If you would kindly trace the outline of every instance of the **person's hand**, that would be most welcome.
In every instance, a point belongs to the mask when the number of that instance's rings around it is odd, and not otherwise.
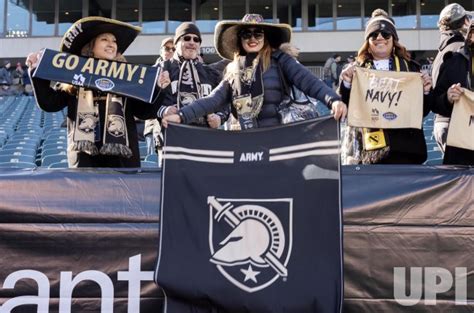
[[[180,115],[176,114],[171,114],[164,117],[163,116],[162,122],[162,126],[166,128],[168,127],[168,123],[178,123],[178,124],[182,122],[181,119]]]
[[[33,69],[37,67],[38,63],[38,62],[41,58],[42,54],[43,54],[44,50],[40,50],[40,51],[29,53],[27,57],[25,62],[29,69],[33,70]]]
[[[164,111],[163,115],[164,117],[168,115],[174,114],[178,114],[178,110],[177,106],[173,105],[175,106],[170,106]]]
[[[331,111],[334,115],[335,120],[340,120],[340,119],[344,120],[346,118],[347,114],[347,106],[344,102],[340,101],[334,101],[332,104],[332,111]]]
[[[207,121],[210,127],[216,129],[217,127],[218,129],[221,124],[221,119],[219,115],[212,113],[214,114],[209,114],[207,117]]]
[[[453,104],[460,99],[460,98],[464,91],[459,82],[458,84],[454,84],[448,89],[447,94],[448,101]]]
[[[422,72],[421,76],[422,78],[423,84],[423,88],[424,94],[428,94],[430,91],[432,87],[432,79],[428,72]]]
[[[163,89],[167,87],[171,82],[170,78],[169,73],[168,71],[162,71],[159,76],[157,83],[157,86]]]
[[[341,72],[341,74],[342,80],[350,84],[352,83],[353,76],[355,71],[356,64],[355,62],[350,64]]]

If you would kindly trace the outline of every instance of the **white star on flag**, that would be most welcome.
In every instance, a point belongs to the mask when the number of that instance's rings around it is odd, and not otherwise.
[[[257,283],[257,281],[256,276],[260,274],[260,272],[256,271],[253,270],[251,265],[250,263],[248,269],[241,269],[240,271],[244,274],[245,274],[244,282],[245,282],[250,279],[256,283]]]

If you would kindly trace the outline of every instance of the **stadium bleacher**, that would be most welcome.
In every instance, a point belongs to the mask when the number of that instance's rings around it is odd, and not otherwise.
[[[25,168],[45,167],[52,168],[67,168],[67,135],[66,128],[61,127],[66,117],[66,110],[52,113],[44,112],[36,106],[35,99],[31,96],[0,97],[0,167]],[[437,165],[442,164],[442,154],[433,137],[433,120],[434,114],[430,113],[423,121],[424,132],[427,145],[428,158],[424,165]],[[157,155],[147,155],[146,142],[139,141],[140,158],[142,167],[158,167]],[[323,110],[320,114],[327,114]]]
[[[427,148],[428,157],[424,164],[427,165],[441,165],[443,161],[443,156],[434,138],[433,133],[433,127],[434,113],[431,112],[428,116],[424,118],[423,123],[423,127]]]
[[[67,132],[65,127],[61,127],[66,117],[66,109],[59,112],[55,112],[51,113],[43,111],[37,107],[34,97],[30,96],[11,96],[7,97],[0,97],[0,168],[34,168],[38,167],[57,168],[67,168]],[[151,158],[145,162],[146,154],[146,144],[143,140],[139,142],[141,160],[144,167],[158,167],[156,159]]]

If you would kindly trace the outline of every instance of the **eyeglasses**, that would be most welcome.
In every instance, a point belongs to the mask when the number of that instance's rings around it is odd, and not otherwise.
[[[169,47],[166,46],[162,48],[167,52],[175,52],[176,49],[173,47]]]
[[[256,39],[256,40],[260,40],[264,38],[264,31],[261,29],[249,30],[251,29],[245,29],[241,31],[240,30],[239,37],[245,40],[250,40],[252,37]]]
[[[368,36],[373,40],[376,40],[378,37],[380,33],[384,39],[387,40],[391,38],[392,36],[392,34],[388,32],[384,31],[377,31],[372,33]]]
[[[182,37],[184,41],[186,41],[187,42],[192,40],[193,41],[196,43],[200,43],[201,41],[202,40],[198,37],[195,37],[187,35]]]

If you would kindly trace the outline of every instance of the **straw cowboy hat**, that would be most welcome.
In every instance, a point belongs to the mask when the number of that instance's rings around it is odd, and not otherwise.
[[[92,16],[80,19],[75,22],[63,36],[60,46],[60,51],[80,55],[82,48],[97,36],[103,33],[111,33],[116,37],[117,43],[117,53],[123,53],[138,35],[141,31],[141,28],[127,23],[112,19],[102,17]]]
[[[291,26],[287,24],[274,24],[265,22],[262,16],[258,14],[246,14],[241,21],[225,21],[219,22],[216,26],[214,40],[215,46],[220,56],[226,59],[232,60],[236,52],[240,52],[240,40],[237,33],[243,28],[250,27],[261,27],[264,31],[265,37],[273,48],[277,49],[283,43],[289,42],[291,39]]]

